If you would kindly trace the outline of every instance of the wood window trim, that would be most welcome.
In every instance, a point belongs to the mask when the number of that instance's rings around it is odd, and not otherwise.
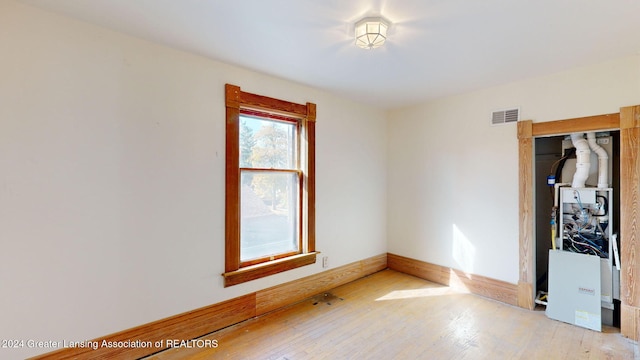
[[[259,95],[243,92],[237,85],[225,84],[226,117],[226,156],[225,170],[226,176],[225,209],[225,261],[224,286],[227,287],[315,263],[317,253],[315,247],[315,133],[316,107],[314,103],[299,104]],[[302,141],[305,145],[304,162],[305,173],[303,177],[303,192],[306,199],[302,208],[303,228],[302,235],[305,240],[301,253],[267,262],[241,267],[240,258],[240,190],[239,143],[239,120],[241,109],[253,110],[291,117],[300,118],[303,123]]]

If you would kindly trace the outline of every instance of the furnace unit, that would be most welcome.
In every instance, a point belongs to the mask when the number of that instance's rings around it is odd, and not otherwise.
[[[555,194],[552,224],[552,248],[549,253],[549,284],[546,314],[551,318],[595,330],[601,331],[601,324],[613,325],[615,306],[614,299],[619,300],[619,263],[617,238],[614,229],[613,190],[610,186],[608,152],[599,144],[594,134],[590,132],[585,140],[583,134],[572,134],[570,143],[575,146],[576,158],[572,183],[554,183]],[[586,184],[588,179],[597,177],[597,185],[590,187]],[[610,144],[610,138],[605,138],[600,143]]]

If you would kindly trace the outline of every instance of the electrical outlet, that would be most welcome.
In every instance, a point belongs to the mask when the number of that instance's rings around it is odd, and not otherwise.
[[[327,268],[328,266],[328,256],[324,256],[322,259],[322,264],[323,268]]]

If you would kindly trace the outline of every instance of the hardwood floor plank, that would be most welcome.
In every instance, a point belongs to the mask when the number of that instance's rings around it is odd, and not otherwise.
[[[218,340],[219,347],[214,349],[170,349],[147,358],[151,360],[204,359],[220,358],[229,359],[365,359],[369,358],[412,359],[558,359],[562,358],[583,359],[633,359],[638,346],[621,335],[619,329],[605,327],[602,333],[581,328],[546,318],[543,311],[531,311],[468,293],[463,293],[451,288],[391,270],[385,270],[328,291],[331,295],[310,298],[293,305],[207,335],[201,339]]]

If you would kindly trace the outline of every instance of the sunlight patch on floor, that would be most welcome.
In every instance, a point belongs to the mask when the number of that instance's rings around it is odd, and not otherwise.
[[[377,301],[396,300],[403,299],[427,297],[462,294],[463,292],[448,287],[442,286],[444,287],[424,288],[420,289],[400,290],[393,291],[375,300]]]

